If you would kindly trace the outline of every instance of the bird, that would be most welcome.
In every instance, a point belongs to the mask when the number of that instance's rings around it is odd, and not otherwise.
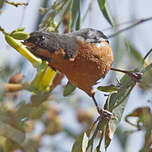
[[[122,70],[112,68],[112,66],[114,59],[113,53],[112,49],[109,44],[108,38],[102,31],[90,28],[85,28],[77,31],[61,34],[45,31],[40,31],[32,32],[29,38],[24,41],[23,44],[36,56],[48,62],[48,64],[51,68],[60,72],[64,74],[72,84],[79,88],[88,94],[93,100],[96,106],[98,113],[107,119],[111,118],[113,114],[110,112],[99,107],[97,102],[95,98],[95,91],[93,88],[94,85],[96,85],[99,79],[104,78],[110,69],[122,72],[127,72]]]

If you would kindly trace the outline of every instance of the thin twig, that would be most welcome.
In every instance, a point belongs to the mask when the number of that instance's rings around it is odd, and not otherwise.
[[[27,8],[28,7],[23,7],[22,15],[21,16],[21,20],[19,26],[20,28],[22,26],[25,16]],[[30,2],[30,0],[27,0],[28,5]]]
[[[27,3],[20,3],[14,2],[10,2],[7,0],[5,0],[5,2],[16,7],[20,6],[18,5],[27,6],[29,4]]]
[[[142,19],[138,19],[134,20],[130,20],[119,23],[116,24],[112,26],[107,27],[101,30],[103,31],[112,30],[114,28],[118,28],[118,27],[130,24],[132,24],[132,23],[140,21]]]
[[[140,81],[142,78],[143,74],[139,72],[133,72],[119,69],[115,68],[111,68],[111,70],[121,72],[126,74],[133,80],[137,82],[141,82]]]
[[[142,19],[137,21],[131,25],[120,30],[108,36],[108,38],[111,38],[119,34],[132,28],[138,25],[148,21],[152,20],[152,17],[147,17],[149,18]]]
[[[146,54],[143,59],[145,62],[146,58],[150,55],[151,52],[152,54],[152,47]]]

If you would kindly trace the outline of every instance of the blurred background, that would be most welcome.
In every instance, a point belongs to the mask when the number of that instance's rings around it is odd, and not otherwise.
[[[67,83],[67,79],[63,78],[60,85],[57,86],[52,92],[50,97],[41,105],[35,106],[30,110],[28,106],[31,102],[31,93],[27,91],[21,91],[16,93],[4,94],[1,90],[1,111],[2,115],[6,115],[13,121],[12,115],[20,108],[19,114],[22,113],[19,118],[22,118],[22,122],[27,133],[28,142],[34,143],[36,151],[43,152],[67,152],[71,151],[73,143],[76,137],[80,134],[89,126],[90,126],[97,117],[97,113],[91,98],[87,96],[84,92],[77,88],[73,93],[66,97],[63,96],[64,87]],[[107,0],[107,4],[116,25],[113,29],[100,10],[97,0],[81,0],[81,28],[86,28],[88,27],[97,29],[102,31],[108,36],[117,31],[132,24],[141,19],[147,18],[152,16],[152,12],[151,8],[152,4],[152,0],[122,0]],[[114,151],[121,152],[139,152],[143,145],[145,132],[143,131],[134,132],[136,129],[124,121],[124,117],[138,107],[147,106],[152,107],[152,70],[145,79],[147,80],[142,83],[137,84],[130,95],[119,127],[107,151],[110,152]],[[143,58],[152,47],[151,39],[152,41],[152,20],[150,20],[109,39],[115,58],[113,66],[122,69],[133,70],[140,64],[139,59],[140,54]],[[5,2],[0,10],[0,26],[4,28],[8,33],[19,27],[25,27],[25,31],[29,33],[39,29],[38,27],[47,14],[43,15],[40,12],[40,8],[45,7],[49,7],[55,1],[51,0],[23,0],[25,1],[14,0],[14,2],[28,2],[28,6],[21,6],[15,7]],[[7,44],[2,33],[0,33],[0,83],[7,83],[14,74],[21,73],[24,77],[23,82],[31,82],[37,72],[30,63],[16,51]],[[99,85],[106,85],[115,84],[119,81],[123,74],[110,71],[105,78]],[[107,98],[104,92],[97,91],[96,98],[102,108]],[[5,151],[12,151],[18,148],[18,151],[22,151],[22,147],[14,147],[14,142],[8,139],[7,144],[11,145],[9,150],[5,147]],[[0,135],[0,146],[7,140]],[[59,33],[64,33],[64,25],[59,26]],[[132,51],[125,43],[129,43],[136,51]],[[152,55],[147,58],[147,64],[151,63]],[[56,22],[58,22],[60,17],[56,17]],[[28,112],[23,112],[21,107]],[[16,127],[14,123],[15,128],[19,127],[21,124]]]

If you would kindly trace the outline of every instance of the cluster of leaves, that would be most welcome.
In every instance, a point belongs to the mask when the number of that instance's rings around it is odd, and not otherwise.
[[[80,27],[80,8],[81,0],[76,1],[72,0],[57,0],[59,1],[55,1],[50,7],[46,8],[40,8],[41,14],[46,15],[47,13],[47,15],[40,25],[40,28],[43,29],[47,29],[49,31],[57,31],[58,28],[61,24],[62,22],[65,26],[65,24],[67,25],[63,28],[65,29],[64,32],[68,32],[71,31],[72,28],[75,28],[77,31]],[[55,21],[56,17],[57,17],[60,16],[60,19],[58,23],[56,25]],[[54,26],[55,25],[57,26]]]
[[[50,106],[50,102],[52,99],[51,92],[49,89],[48,91],[50,79],[48,76],[50,73],[46,63],[41,64],[38,68],[38,73],[32,83],[32,87],[27,89],[34,92],[37,94],[31,96],[30,102],[27,104],[21,102],[15,107],[15,100],[18,96],[17,90],[26,89],[27,87],[22,87],[21,78],[18,82],[11,78],[8,84],[1,88],[0,117],[0,150],[7,152],[18,150],[35,152],[39,149],[41,140],[46,134],[51,136],[63,131],[67,133],[70,136],[75,138],[77,136],[63,127],[59,113],[59,109],[55,106]],[[72,148],[72,152],[85,152],[87,151],[92,152],[95,150],[101,152],[101,145],[104,141],[104,148],[107,149],[120,122],[128,97],[137,83],[127,75],[124,75],[117,86],[112,85],[108,86],[99,86],[98,90],[109,93],[104,109],[105,109],[111,112],[115,115],[116,119],[112,120],[105,120],[100,117],[93,123],[93,118],[94,114],[90,113],[90,111],[79,111],[77,116],[80,123],[86,123],[87,125],[86,129],[76,140]],[[40,29],[57,32],[60,25],[63,24],[64,28],[63,32],[69,32],[73,30],[78,30],[80,27],[81,15],[80,8],[83,1],[79,0],[56,0],[52,5],[47,8],[40,8],[41,13],[44,17],[40,25]],[[125,119],[130,124],[137,128],[137,131],[141,130],[145,130],[145,142],[140,152],[149,152],[152,141],[152,137],[151,133],[152,127],[152,114],[149,107],[142,107],[134,110],[132,113],[127,115]],[[143,57],[135,47],[128,41],[126,41],[126,45],[128,48],[128,52],[136,61],[136,65],[139,65],[132,71],[138,71],[143,73],[143,78],[140,83],[141,88],[147,89],[151,88],[152,81],[151,77],[152,69],[152,63],[148,64],[146,60],[148,56],[152,51],[151,50]],[[98,0],[99,7],[105,18],[112,27],[116,26],[108,8],[106,0]],[[45,129],[42,133],[35,137],[32,133],[38,120],[44,123]],[[18,32],[23,32],[22,37],[25,33],[23,31],[15,30],[9,34],[2,29],[1,30],[5,36],[10,36],[16,40],[21,34]],[[66,96],[70,95],[76,88],[69,82],[65,88],[63,95]],[[59,83],[63,76],[64,75],[56,75],[52,85],[54,85],[51,90]],[[137,124],[132,124],[127,118],[134,117],[138,118]],[[0,2],[0,7],[3,7],[4,1]],[[59,17],[60,18],[57,24],[54,20]],[[19,79],[16,75],[14,79]],[[28,138],[24,137],[29,134]],[[96,146],[95,142],[99,142]],[[7,42],[13,47],[10,43],[10,41]],[[24,39],[23,37],[18,39]],[[17,85],[17,89],[13,89],[16,87]],[[14,48],[18,50],[15,46]]]

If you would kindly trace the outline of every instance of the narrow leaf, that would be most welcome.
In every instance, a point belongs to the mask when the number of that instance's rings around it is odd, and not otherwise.
[[[141,81],[139,85],[144,91],[152,88],[152,69],[150,70],[149,70],[145,72],[144,73],[144,74]]]
[[[100,132],[101,133],[99,145],[95,148],[98,149],[99,152],[101,144],[100,142],[102,142],[104,134],[103,132],[104,132],[106,124],[106,121],[102,120],[104,119],[99,119],[98,123],[94,132],[90,140],[89,141],[87,149],[91,148],[91,152],[93,151],[93,147],[95,139],[97,136],[98,132]]]
[[[147,72],[151,70],[152,70],[152,63],[148,65],[143,69],[142,70],[142,71],[145,75],[145,72]]]
[[[73,0],[71,0],[68,14],[69,15],[68,24],[68,32],[71,32],[72,26],[72,22],[73,18],[72,14],[73,16],[72,12],[73,2]]]
[[[150,107],[146,106],[148,107],[142,107],[135,109],[132,113],[128,114],[125,118],[125,121],[134,126],[138,128],[139,129],[144,126],[147,127],[148,127],[148,124],[150,124],[149,121],[150,123],[152,119],[152,115]],[[138,118],[137,124],[134,124],[127,119],[131,117],[135,117]]]
[[[73,143],[72,152],[83,152],[82,149],[82,143],[84,135],[85,134],[82,134],[78,137],[77,138],[74,144]]]
[[[113,26],[114,25],[114,21],[109,10],[108,9],[106,2],[106,0],[98,0],[98,2],[100,9],[102,12],[104,16],[107,20],[109,23],[110,24]]]
[[[0,121],[0,136],[3,136],[10,139],[19,144],[22,144],[23,143],[25,139],[25,135],[24,132],[20,132],[22,131],[15,129],[17,128],[14,128],[8,124],[4,123]]]
[[[118,90],[119,88],[119,87],[112,85],[108,85],[110,86],[99,86],[97,89],[104,92],[114,92]]]
[[[144,60],[141,54],[133,45],[134,44],[132,44],[128,41],[127,40],[126,45],[128,48],[129,52],[128,52],[130,56],[133,60],[135,65],[139,65],[138,68],[139,70],[144,63]]]
[[[117,93],[113,93],[113,94],[109,96],[106,102],[105,108],[112,112],[117,118],[117,120],[113,120],[109,122],[109,128],[110,130],[109,129],[110,134],[108,136],[108,140],[106,142],[106,148],[108,147],[115,132],[121,120],[124,110],[127,100],[128,102],[128,97],[131,91],[135,85],[135,82],[130,79],[126,74],[120,81],[120,88],[116,91],[118,91]]]
[[[129,135],[129,134],[123,130],[124,129],[120,127],[116,130],[115,135],[119,141],[119,142],[121,145],[121,147],[124,147],[124,150],[127,145],[127,143]]]
[[[2,8],[4,3],[4,0],[0,0],[0,8]]]
[[[132,80],[131,79],[131,78],[126,75],[125,75],[121,78],[120,83],[120,87],[117,91],[119,92],[117,93],[113,93],[110,97],[109,101],[107,100],[109,103],[109,107],[107,107],[109,111],[110,110],[111,111],[122,103],[123,103],[126,98],[127,98],[130,93],[131,89],[132,90],[131,88],[135,86],[135,82]]]
[[[152,88],[152,63],[148,65],[141,70],[143,72],[143,76],[142,80],[140,84],[140,87],[144,90]]]
[[[98,0],[99,5],[102,10],[104,10],[105,6],[105,0]]]
[[[84,133],[82,144],[82,152],[86,152],[88,144],[88,138],[86,133]]]
[[[76,23],[76,30],[79,30],[80,28],[81,15],[80,14],[80,10],[79,8],[79,12]]]
[[[80,10],[81,0],[74,0],[73,2],[73,6],[72,10],[73,18],[72,26],[73,28],[76,23],[76,29],[79,29],[80,21]]]
[[[68,84],[66,85],[64,89],[63,96],[67,96],[71,94],[76,88],[72,83],[68,82]]]

